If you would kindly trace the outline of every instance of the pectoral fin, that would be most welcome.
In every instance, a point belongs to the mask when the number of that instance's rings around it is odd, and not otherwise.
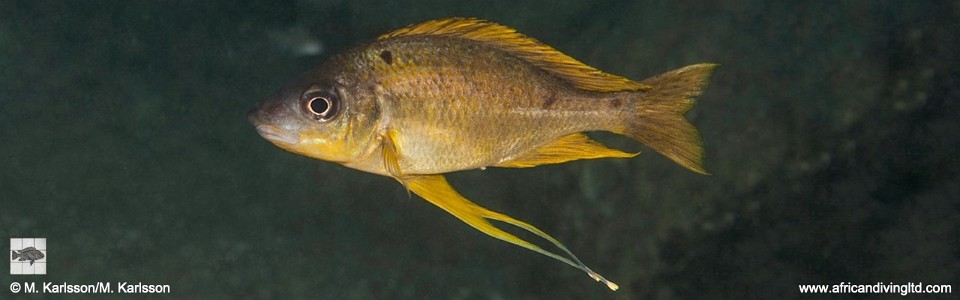
[[[407,190],[408,196],[410,196],[410,189],[403,177],[405,177],[401,170],[399,162],[399,150],[395,141],[398,134],[395,130],[389,129],[381,137],[382,144],[381,145],[381,152],[384,168],[390,175],[392,177],[400,182]]]
[[[400,168],[398,156],[399,150],[396,145],[395,139],[398,134],[396,131],[391,129],[386,131],[386,133],[381,136],[382,146],[382,159],[384,167],[391,176],[399,180],[403,176]]]
[[[495,166],[502,167],[508,167],[519,168],[532,167],[544,164],[553,164],[582,159],[611,158],[625,158],[634,157],[640,153],[628,153],[615,149],[609,148],[591,139],[582,133],[574,133],[556,139],[519,156],[515,158],[502,162]]]
[[[425,175],[423,176],[409,176],[401,180],[407,188],[431,203],[448,212],[479,231],[496,238],[528,249],[560,261],[586,272],[593,279],[603,283],[613,291],[619,287],[614,283],[609,281],[590,269],[585,265],[561,243],[549,235],[531,225],[503,214],[488,210],[472,202],[461,195],[450,186],[442,175]],[[494,226],[487,219],[495,220],[519,227],[545,239],[553,244],[569,256],[569,259],[551,252],[504,231]]]

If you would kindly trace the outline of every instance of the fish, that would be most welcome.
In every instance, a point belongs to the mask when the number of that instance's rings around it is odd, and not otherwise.
[[[11,250],[11,260],[25,261],[29,260],[32,266],[36,260],[44,259],[45,255],[34,247],[28,247],[18,251],[16,250]]]
[[[479,18],[447,18],[427,21],[397,29],[335,55],[280,88],[248,113],[248,118],[260,136],[285,151],[396,179],[403,187],[483,233],[568,264],[615,291],[619,286],[588,267],[558,240],[534,226],[510,216],[484,208],[461,195],[446,181],[444,173],[493,167],[522,168],[587,159],[635,157],[639,154],[610,148],[588,137],[585,132],[606,131],[632,138],[695,173],[708,174],[703,165],[703,148],[698,130],[684,117],[704,90],[717,64],[708,63],[694,64],[638,81],[600,71],[512,28]],[[555,246],[560,252],[547,250],[494,226],[491,221],[501,222],[531,232]]]

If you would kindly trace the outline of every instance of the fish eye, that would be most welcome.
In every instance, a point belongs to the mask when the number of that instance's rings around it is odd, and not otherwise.
[[[325,122],[330,120],[337,116],[339,112],[340,105],[338,97],[333,93],[326,91],[308,91],[301,97],[304,109],[313,118],[318,121]]]

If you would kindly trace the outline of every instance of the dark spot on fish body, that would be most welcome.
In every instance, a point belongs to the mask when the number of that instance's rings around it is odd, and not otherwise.
[[[622,100],[619,98],[612,98],[610,102],[611,107],[618,109],[622,106]]]
[[[392,53],[388,50],[383,50],[379,55],[382,60],[389,65],[392,64]]]
[[[542,109],[547,109],[551,107],[557,100],[557,96],[555,91],[551,91],[550,93],[544,102],[542,106]]]

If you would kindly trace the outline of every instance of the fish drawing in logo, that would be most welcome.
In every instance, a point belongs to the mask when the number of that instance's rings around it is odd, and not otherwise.
[[[32,266],[36,260],[44,259],[45,255],[34,247],[28,247],[18,251],[14,250],[11,250],[11,259],[13,260],[24,261],[29,260]]]
[[[490,167],[523,168],[585,159],[634,157],[638,154],[607,147],[583,133],[589,131],[607,131],[635,139],[691,171],[704,174],[703,150],[697,129],[683,117],[701,95],[716,65],[708,63],[691,65],[638,81],[602,72],[506,26],[475,18],[452,18],[428,21],[396,30],[336,56],[283,87],[248,114],[259,135],[287,151],[396,179],[407,189],[485,234],[550,257],[579,269],[616,291],[617,286],[589,268],[558,240],[524,221],[481,207],[458,193],[445,179],[445,173]],[[561,252],[549,251],[492,225],[490,221],[502,222],[526,230],[555,246]]]

